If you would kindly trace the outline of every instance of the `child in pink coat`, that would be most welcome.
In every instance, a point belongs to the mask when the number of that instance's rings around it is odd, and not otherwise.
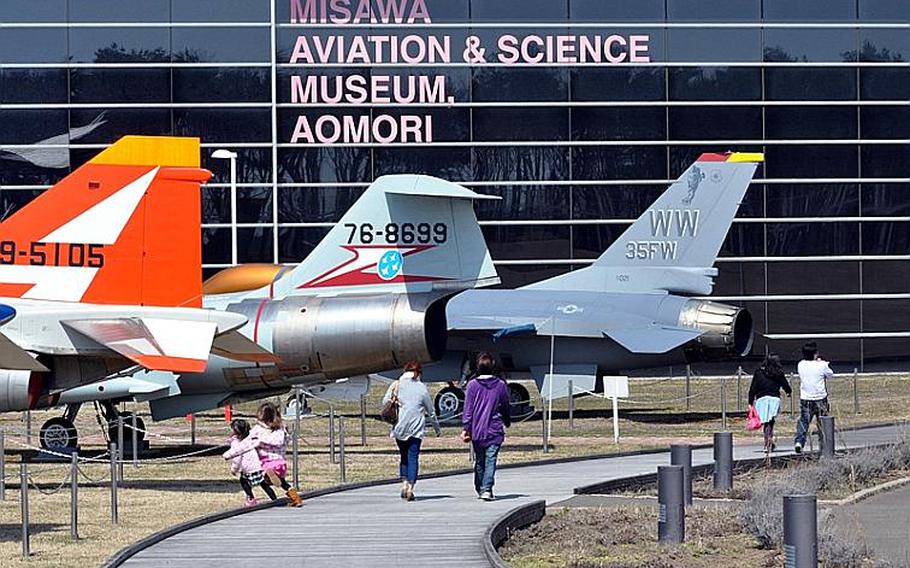
[[[277,498],[272,488],[265,479],[264,470],[253,440],[250,436],[250,427],[246,420],[236,419],[231,422],[232,436],[230,440],[231,449],[222,456],[231,461],[231,472],[235,475],[240,474],[240,483],[247,497],[245,507],[253,506],[258,503],[251,489],[258,484],[272,501]]]

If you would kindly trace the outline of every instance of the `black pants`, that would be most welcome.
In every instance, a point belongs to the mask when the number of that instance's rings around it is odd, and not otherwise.
[[[247,478],[241,475],[240,480],[240,484],[248,499],[253,499],[254,497],[252,489],[252,486]],[[271,500],[275,500],[277,497],[274,491],[267,480],[263,480],[259,485],[266,494]]]

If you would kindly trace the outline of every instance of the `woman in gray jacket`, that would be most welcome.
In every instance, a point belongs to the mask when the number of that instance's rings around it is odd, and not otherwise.
[[[426,430],[426,417],[430,418],[437,436],[441,434],[439,423],[435,415],[433,404],[426,386],[420,381],[422,366],[417,362],[408,362],[401,377],[390,385],[383,399],[383,405],[392,400],[397,400],[399,407],[398,419],[390,434],[396,441],[400,454],[400,477],[402,481],[401,498],[410,501],[414,500],[414,488],[418,475],[420,446]]]

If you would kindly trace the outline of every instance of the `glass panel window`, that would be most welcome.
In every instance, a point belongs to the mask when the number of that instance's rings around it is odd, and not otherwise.
[[[471,18],[473,22],[557,22],[566,21],[568,17],[567,8],[567,2],[554,2],[550,0],[471,0]]]
[[[176,22],[263,22],[268,23],[270,19],[270,2],[276,0],[194,0],[190,1],[182,0],[171,0],[171,19]],[[287,2],[276,1],[278,5],[287,5]]]
[[[859,177],[859,172],[857,156],[858,148],[853,145],[768,145],[766,153],[766,175],[770,178],[854,178]]]
[[[129,2],[121,0],[69,0],[69,19],[73,22],[168,22],[170,17],[170,0],[143,0],[139,2]]]
[[[172,59],[177,62],[270,62],[270,32],[268,28],[250,27],[200,28],[190,28],[178,27],[171,30]]]
[[[763,225],[756,223],[734,223],[731,227],[726,236],[719,253],[719,257],[740,257],[763,256],[765,251]]]
[[[667,9],[670,21],[723,22],[745,21],[750,22],[761,21],[761,0],[667,0]]]
[[[766,123],[766,135],[770,139],[857,139],[857,108],[852,106],[770,106],[765,109]]]
[[[769,184],[767,192],[767,216],[772,217],[818,217],[857,216],[859,212],[859,192],[857,184]]]
[[[769,28],[764,30],[764,60],[775,62],[834,62],[857,61],[856,44],[856,31],[847,29],[813,29]]]
[[[250,68],[174,68],[169,71],[173,77],[173,102],[267,102],[271,101],[270,73],[268,69]]]
[[[373,166],[375,176],[390,174],[421,174],[430,175],[453,181],[472,179],[471,167],[472,157],[470,148],[425,148],[379,148],[374,150],[374,159]]]
[[[0,5],[0,22],[10,23],[19,22],[65,22],[67,18],[66,5],[68,0],[4,0]]]
[[[860,77],[861,92],[863,100],[905,100],[910,99],[910,68],[860,68]]]
[[[562,147],[516,147],[504,145],[500,147],[483,147],[474,149],[473,180],[493,180],[512,181],[561,180],[568,179],[569,149]]]
[[[669,54],[667,59],[672,62],[760,62],[762,58],[762,31],[758,29],[733,28],[729,29],[717,28],[702,29],[682,28],[670,28],[667,33],[667,39]]]
[[[0,190],[0,222],[4,221],[41,194],[44,190],[6,189]]]
[[[910,216],[910,183],[896,183],[894,184],[863,184],[861,191],[861,214],[865,216]]]
[[[496,187],[477,187],[476,192],[501,197],[499,201],[478,201],[475,205],[475,210],[479,220],[567,220],[569,216],[569,187],[541,186],[498,186]]]
[[[772,22],[804,22],[827,21],[852,21],[856,19],[856,0],[802,0],[795,2],[788,0],[763,0],[763,19]]]
[[[885,332],[906,332],[910,327],[907,322],[910,322],[910,300],[865,300],[863,304],[863,329],[868,331]],[[905,277],[909,275],[905,271]]]
[[[899,222],[867,222],[862,225],[863,236],[862,241],[863,254],[876,255],[906,255],[910,250],[910,223],[903,221]]]
[[[587,259],[596,259],[606,251],[622,234],[629,227],[626,225],[603,224],[605,225],[578,225],[573,227],[572,258]]]
[[[237,183],[271,183],[272,179],[271,172],[271,149],[232,148],[229,144],[222,147],[231,150],[238,154],[237,163]],[[225,184],[229,183],[229,160],[212,158],[211,155],[215,149],[206,148],[202,149],[202,167],[214,173],[210,183],[220,183]]]
[[[768,325],[770,333],[819,333],[842,332],[856,332],[860,330],[860,302],[856,300],[822,300],[820,301],[777,301],[768,303]],[[818,341],[820,354],[825,355],[826,342]],[[841,362],[846,357],[840,352],[830,352]]]
[[[332,187],[305,188],[295,187],[279,187],[279,223],[317,223],[338,222],[347,211],[364,192],[366,188]]]
[[[536,264],[532,266],[497,266],[497,271],[502,281],[501,288],[516,288],[564,274],[570,271],[574,267],[561,265],[548,265]],[[580,268],[580,266],[574,268]]]
[[[237,233],[238,262],[242,264],[245,263],[270,263],[274,262],[274,256],[273,227],[257,227],[255,228],[238,228]]]
[[[311,227],[304,228],[290,227],[279,229],[279,248],[278,261],[282,263],[300,263],[308,256],[328,233],[331,228]]]
[[[98,69],[76,68],[70,70],[70,83],[71,103],[126,103],[171,102],[171,71],[165,68],[143,69]]]
[[[910,106],[891,106],[860,107],[860,123],[863,138],[878,139],[910,139]]]
[[[564,259],[570,257],[570,228],[566,226],[497,226],[485,225],[482,229],[492,256],[494,260]]]
[[[765,273],[765,264],[757,262],[717,262],[718,275],[715,279],[713,294],[717,296],[729,296],[764,295],[766,278]],[[764,328],[756,326],[757,331]],[[751,315],[756,316],[755,311]]]
[[[907,5],[905,0],[859,0],[859,13],[861,20],[869,22],[891,22],[906,23],[908,16]]]
[[[857,91],[856,70],[849,68],[826,68],[770,67],[765,70],[766,93],[768,100],[855,100]]]
[[[578,186],[572,188],[572,219],[636,220],[666,189],[665,185],[609,185],[607,186]]]
[[[230,207],[230,189],[226,187],[214,187],[210,186],[202,186],[202,223],[207,224],[219,224],[231,222]]]
[[[366,182],[371,180],[371,165],[370,160],[371,152],[369,148],[322,147],[318,148],[278,148],[278,182],[307,183]]]
[[[165,28],[137,28],[133,27],[123,28],[105,27],[103,28],[73,28],[69,30],[70,56],[74,62],[85,63],[91,62],[112,63],[134,62],[138,63],[159,62],[167,62],[170,58],[170,43],[169,30]]]
[[[817,223],[767,223],[767,238],[768,256],[807,256],[830,255],[852,255],[859,254],[859,223],[847,222]]]
[[[543,108],[539,107],[519,108],[498,108],[474,108],[473,113],[473,136],[476,141],[525,141],[568,140],[569,108]]]
[[[661,22],[665,20],[665,9],[664,0],[612,0],[608,2],[601,0],[569,0],[571,20],[579,22]]]
[[[608,67],[588,68],[575,67],[571,71],[571,95],[573,101],[659,101],[664,100],[666,91],[663,69],[648,67],[626,67],[612,68]]]
[[[228,228],[202,228],[202,260],[203,264],[229,264],[231,261],[231,230]]]
[[[700,107],[669,107],[669,139],[674,140],[760,140],[762,136],[762,109],[758,107],[725,107],[721,106],[711,107],[698,106]]]
[[[14,110],[0,110],[0,122],[3,126],[0,130],[0,142],[7,144],[32,144],[36,143],[55,144],[67,144],[68,122],[68,114],[66,110],[38,110],[16,109]],[[24,160],[39,164],[42,162],[41,150],[36,149],[32,151],[20,150],[18,156]]]
[[[910,178],[910,145],[906,144],[899,145],[871,145],[863,146],[861,150],[862,162],[862,172],[864,177],[885,178]]]
[[[496,68],[474,68],[473,89],[473,100],[479,102],[518,101],[568,101],[568,74],[565,69],[551,68],[514,68],[498,67]]]
[[[910,278],[908,262],[904,260],[865,260],[862,264],[863,292],[871,294],[886,294],[907,293],[907,283]]]
[[[5,28],[0,31],[0,60],[4,63],[61,63],[67,61],[67,30],[63,28]]]
[[[1,69],[0,74],[0,102],[7,103],[56,103],[67,102],[67,73],[65,69]]]
[[[71,138],[75,132],[82,134],[78,139],[78,143],[86,144],[91,143],[112,143],[124,136],[140,132],[145,135],[171,135],[171,111],[167,109],[143,109],[74,109],[70,111]]]
[[[671,67],[669,71],[669,94],[670,100],[720,100],[727,101],[750,100],[762,100],[762,77],[760,68],[726,67]]]
[[[859,271],[861,263],[854,261],[827,261],[823,262],[767,262],[768,280],[768,294],[775,295],[806,294],[854,294],[860,292],[860,280]]]
[[[594,180],[615,180],[619,179],[634,180],[667,180],[667,150],[665,146],[626,146],[620,147],[612,146],[610,147],[577,147],[572,149],[572,165],[573,179]]]
[[[269,109],[175,109],[173,113],[174,119],[174,134],[180,136],[198,136],[208,143],[225,142],[271,142],[271,115]]]
[[[666,110],[661,107],[576,107],[571,110],[572,134],[572,140],[666,140]]]
[[[901,29],[860,29],[860,45],[859,60],[877,62],[901,62],[910,60],[910,35],[905,27]],[[910,18],[910,9],[908,9],[906,17]]]
[[[272,223],[272,189],[264,187],[239,187],[237,191],[237,210],[238,222],[243,223]]]

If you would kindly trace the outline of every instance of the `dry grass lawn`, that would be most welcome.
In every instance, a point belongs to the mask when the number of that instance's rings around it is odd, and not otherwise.
[[[185,461],[142,463],[138,469],[125,465],[126,484],[120,490],[120,525],[111,527],[108,485],[81,482],[79,501],[81,541],[69,541],[69,488],[47,496],[31,489],[32,558],[25,562],[21,558],[17,444],[25,443],[24,425],[19,414],[0,415],[0,426],[6,434],[8,484],[5,501],[0,502],[0,556],[3,566],[62,567],[98,565],[124,546],[162,528],[212,512],[241,505],[243,495],[221,457],[193,457]],[[609,401],[593,398],[576,399],[574,428],[569,427],[565,400],[558,401],[554,408],[552,451],[548,456],[541,451],[541,422],[538,415],[513,426],[500,459],[504,463],[529,462],[545,458],[589,455],[648,448],[663,448],[673,441],[710,442],[711,434],[721,428],[719,379],[692,379],[690,406],[686,410],[684,381],[678,378],[634,381],[631,387],[632,400],[620,404],[621,444],[613,445]],[[348,482],[384,478],[397,475],[397,452],[388,437],[388,427],[375,419],[383,389],[375,386],[368,398],[367,447],[360,446],[359,405],[339,404],[335,411],[346,416]],[[834,410],[840,427],[910,418],[910,393],[904,376],[862,377],[858,383],[863,414],[852,415],[852,382],[838,379],[832,383]],[[314,402],[314,415],[301,421],[301,485],[305,490],[339,483],[339,467],[330,463],[327,449],[328,427],[326,403]],[[467,448],[457,440],[458,426],[445,426],[443,438],[428,438],[421,463],[423,472],[469,468]],[[144,404],[136,407],[147,420],[153,448],[169,447],[173,452],[189,452],[190,425],[182,418],[151,424]],[[229,431],[219,412],[197,416],[197,444],[224,445]],[[54,489],[67,477],[68,465],[32,464],[32,477],[45,491]],[[105,443],[89,406],[80,415],[78,422],[84,450],[99,450]],[[737,384],[732,377],[726,383],[731,430],[738,433],[739,442],[758,435],[743,433],[744,415],[735,415]],[[85,474],[95,479],[107,476],[107,465],[84,466]],[[32,413],[33,430],[36,434],[42,422],[60,411]],[[782,436],[792,435],[794,420],[784,415],[778,428]],[[256,404],[245,404],[234,410],[236,415],[251,416]],[[743,399],[748,391],[748,376],[740,384]]]

